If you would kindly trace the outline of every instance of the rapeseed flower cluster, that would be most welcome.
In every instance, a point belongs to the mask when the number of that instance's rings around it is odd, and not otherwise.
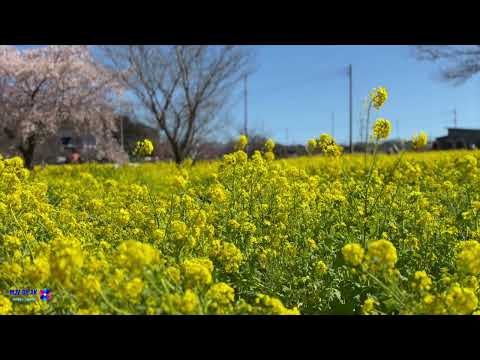
[[[154,149],[153,143],[149,140],[147,139],[142,140],[144,141],[138,141],[136,144],[134,151],[134,155],[142,157],[150,156],[153,153]]]
[[[374,138],[378,140],[380,140],[387,139],[391,132],[391,130],[392,126],[390,121],[389,120],[382,118],[378,118],[380,119],[377,119],[374,125],[373,130]]]
[[[327,134],[321,134],[318,139],[310,139],[308,142],[306,147],[308,152],[311,154],[318,150],[322,152],[325,156],[338,157],[342,154],[343,150],[341,146],[337,144],[335,140],[331,135]]]
[[[371,242],[368,246],[368,250],[366,255],[366,259],[369,264],[370,269],[373,271],[378,271],[382,269],[390,269],[394,268],[398,258],[396,248],[390,241],[386,240],[380,240]]]
[[[308,153],[312,154],[317,148],[317,140],[315,139],[309,139],[307,143],[307,149]]]
[[[418,150],[423,148],[427,145],[428,141],[428,138],[425,132],[421,131],[418,135],[414,135],[412,138],[412,145],[414,149]]]
[[[370,99],[375,109],[379,110],[384,104],[387,101],[388,97],[388,92],[385,87],[377,87],[379,88],[374,88],[370,93]]]
[[[431,289],[432,285],[432,281],[425,271],[416,271],[414,275],[413,284],[412,282],[412,287],[417,289],[421,291],[427,291]]]
[[[364,302],[361,308],[362,312],[362,314],[367,315],[371,315],[375,314],[375,307],[379,305],[379,302],[373,298],[369,297]]]
[[[361,265],[364,258],[365,252],[363,248],[358,244],[348,244],[343,247],[342,252],[344,258],[346,262],[353,266],[357,266]]]
[[[183,265],[184,267],[185,276],[191,284],[207,285],[212,282],[212,277],[211,273],[213,270],[213,266],[212,262],[208,259],[194,259],[190,260],[186,260]]]
[[[480,243],[477,241],[468,241],[463,243],[461,247],[461,251],[457,254],[456,261],[458,269],[463,272],[467,274],[478,275],[480,274]]]
[[[266,308],[270,314],[275,315],[301,315],[297,308],[290,309],[286,308],[279,299],[270,297],[270,296],[262,294],[257,295],[256,303],[260,306]]]
[[[12,308],[12,303],[10,299],[2,295],[0,295],[0,315],[7,315],[11,314]]]
[[[448,307],[449,314],[458,315],[464,315],[471,314],[477,308],[478,304],[478,299],[473,290],[467,288],[463,288],[457,284],[454,284],[447,292],[445,298],[446,303]]]
[[[233,244],[228,242],[222,242],[215,240],[212,245],[212,254],[213,258],[217,260],[221,265],[224,269],[226,273],[230,273],[238,271],[244,259],[242,252]]]
[[[237,149],[240,150],[244,150],[248,144],[248,137],[245,135],[241,135],[238,140],[237,145]]]
[[[230,310],[235,298],[235,291],[232,287],[225,283],[220,282],[215,284],[207,291],[206,296],[209,302],[209,307],[213,312],[221,314],[225,314],[229,310]]]
[[[160,258],[160,252],[151,246],[151,245],[132,240],[128,240],[121,243],[118,247],[116,255],[116,263],[118,267],[125,269],[132,273],[142,271],[144,267],[152,265],[159,262]]]

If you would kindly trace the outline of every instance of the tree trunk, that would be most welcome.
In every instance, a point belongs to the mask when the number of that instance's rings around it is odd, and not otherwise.
[[[23,145],[19,146],[19,149],[22,154],[25,163],[25,167],[28,169],[32,170],[33,168],[33,164],[35,148],[36,146],[35,141],[33,136],[29,138],[28,138],[25,145]]]
[[[183,151],[181,151],[181,150],[176,142],[172,139],[168,138],[174,157],[175,162],[180,165],[183,161],[185,156],[184,155]]]
[[[179,166],[182,163],[184,159],[184,156],[182,152],[177,149],[179,148],[173,147],[174,152],[173,150],[175,161]]]

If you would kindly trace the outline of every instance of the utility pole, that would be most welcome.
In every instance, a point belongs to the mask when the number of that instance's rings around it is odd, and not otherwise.
[[[244,135],[248,137],[248,91],[247,87],[248,75],[245,75],[244,78]]]
[[[288,145],[288,135],[289,137],[288,131],[288,127],[286,130],[286,145]]]
[[[455,106],[454,111],[454,127],[456,130],[457,126],[457,111]]]
[[[353,142],[352,135],[353,109],[352,89],[352,75],[353,69],[352,71],[352,66],[350,63],[349,68],[349,88],[350,108],[349,135],[349,141],[350,153],[353,153]]]

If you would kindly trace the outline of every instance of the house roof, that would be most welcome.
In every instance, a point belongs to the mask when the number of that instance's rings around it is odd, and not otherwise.
[[[456,131],[454,130],[459,131],[457,130],[463,131],[480,132],[480,129],[476,129],[460,128],[447,128],[448,131],[452,130]]]
[[[480,129],[476,129],[456,128],[447,128],[448,132],[448,135],[436,138],[437,141],[457,140],[459,139],[466,138],[470,138],[474,137],[475,138],[480,137]]]

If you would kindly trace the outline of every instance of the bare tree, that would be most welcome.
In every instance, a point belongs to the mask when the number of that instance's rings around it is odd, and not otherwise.
[[[422,61],[443,62],[447,64],[447,66],[441,70],[441,78],[456,85],[459,85],[463,83],[480,72],[480,45],[453,46],[439,45],[416,45],[414,48],[414,52],[417,59]]]
[[[126,45],[122,46],[101,46],[103,62],[117,72],[120,80],[135,96],[136,104],[142,108],[158,126],[169,142],[176,162],[180,164],[186,157],[191,156],[201,139],[211,134],[218,126],[218,114],[228,100],[235,85],[241,80],[248,70],[251,58],[251,52],[240,46],[179,45],[173,46],[146,45]]]

